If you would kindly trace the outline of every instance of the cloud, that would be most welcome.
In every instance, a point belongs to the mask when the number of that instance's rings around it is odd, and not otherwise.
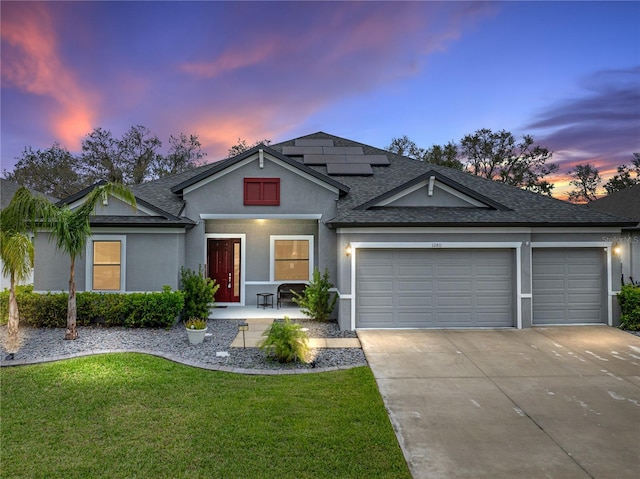
[[[240,137],[251,141],[255,138],[273,137],[273,133],[282,131],[286,120],[276,127],[273,119],[296,119],[291,128],[304,123],[310,116],[334,104],[414,75],[424,68],[431,53],[443,51],[462,34],[468,23],[494,12],[494,8],[481,4],[475,5],[414,2],[403,3],[401,8],[392,2],[305,3],[269,4],[268,12],[244,19],[242,33],[222,44],[213,44],[207,49],[201,49],[195,58],[179,63],[178,72],[183,74],[194,92],[200,92],[199,111],[191,107],[193,116],[210,120],[197,122],[203,145],[209,146],[209,142],[232,144]],[[278,28],[269,27],[272,20],[278,20]],[[214,98],[206,92],[216,91],[222,93]]]
[[[550,106],[541,112],[526,128],[542,131],[540,135],[536,135],[536,141],[554,150],[554,159],[560,160],[563,170],[571,168],[579,163],[590,163],[600,169],[604,174],[615,173],[615,166],[631,162],[631,153],[640,150],[640,66],[623,70],[609,70],[596,72],[585,80],[582,85],[585,91],[584,95]]]
[[[2,73],[3,87],[9,86],[28,94],[36,95],[53,101],[55,106],[49,118],[33,120],[47,121],[59,141],[69,148],[79,148],[80,139],[91,130],[94,122],[94,112],[90,96],[81,86],[73,74],[69,66],[62,61],[58,49],[58,39],[54,26],[55,20],[50,13],[47,4],[25,3],[6,3],[2,8],[1,30],[2,38]]]

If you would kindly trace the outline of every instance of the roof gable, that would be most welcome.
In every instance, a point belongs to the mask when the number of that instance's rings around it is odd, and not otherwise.
[[[377,207],[427,207],[458,208],[462,207],[485,208],[504,210],[510,210],[507,207],[470,189],[434,170],[431,170],[387,192],[355,208],[361,210]]]
[[[303,164],[292,159],[285,155],[262,144],[261,144],[237,156],[217,163],[212,167],[178,184],[171,188],[171,192],[181,194],[187,190],[191,190],[205,184],[226,173],[257,159],[264,162],[264,154],[268,155],[269,159],[278,163],[288,169],[319,183],[338,191],[340,195],[346,195],[349,191],[349,187]]]
[[[97,205],[91,220],[91,224],[126,225],[133,225],[174,226],[178,225],[187,226],[191,226],[195,223],[186,218],[182,218],[163,210],[134,194],[136,201],[136,206],[135,211],[128,214],[120,207],[124,204],[117,196],[109,195],[116,199],[115,204],[110,207],[108,200],[101,204]],[[58,201],[57,206],[67,205],[70,209],[75,209],[84,203],[88,194],[96,188],[107,183],[106,181],[102,180],[62,200]]]

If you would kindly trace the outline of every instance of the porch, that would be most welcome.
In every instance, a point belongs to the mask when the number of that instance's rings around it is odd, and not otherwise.
[[[292,319],[308,319],[300,310],[297,306],[292,306],[288,305],[277,308],[274,304],[273,308],[269,307],[265,308],[248,305],[246,306],[234,306],[216,307],[212,308],[210,313],[209,318],[214,319],[284,319],[285,315]]]

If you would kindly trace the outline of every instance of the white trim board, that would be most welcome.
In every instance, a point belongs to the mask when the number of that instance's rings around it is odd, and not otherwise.
[[[299,220],[313,220],[318,221],[322,218],[322,214],[200,214],[199,217],[204,220],[222,220],[220,219],[234,220],[269,219]]]

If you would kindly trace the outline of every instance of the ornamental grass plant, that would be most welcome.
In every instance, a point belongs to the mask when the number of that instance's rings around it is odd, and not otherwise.
[[[285,316],[284,321],[274,321],[268,329],[262,335],[266,337],[261,343],[259,348],[278,361],[284,363],[288,363],[296,361],[305,362],[309,350],[307,333],[303,331],[300,324],[292,323],[289,317]]]

